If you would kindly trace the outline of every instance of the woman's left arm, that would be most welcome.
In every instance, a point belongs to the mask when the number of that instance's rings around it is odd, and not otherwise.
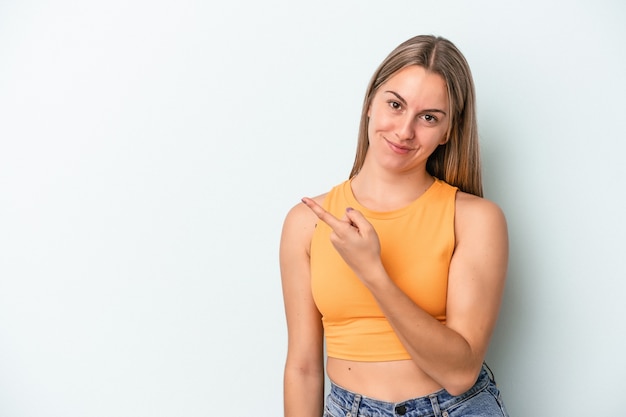
[[[508,237],[505,217],[499,207],[490,201],[463,193],[457,193],[455,224],[456,243],[449,270],[446,316],[446,324],[443,325],[414,304],[406,295],[398,297],[405,299],[400,307],[385,290],[372,290],[380,306],[414,360],[420,368],[453,394],[460,394],[471,388],[480,372],[499,313],[506,277],[508,261]]]
[[[377,234],[369,222],[357,211],[347,211],[343,219],[337,219],[312,204],[307,204],[319,217],[333,228],[332,243],[341,255],[372,293],[380,307],[416,365],[453,395],[463,393],[473,385],[481,368],[498,315],[505,282],[508,260],[508,242],[506,222],[503,214],[499,207],[490,201],[471,195],[459,192],[457,196],[455,219],[455,229],[456,243],[450,266],[448,285],[446,324],[442,324],[414,303],[387,275],[380,258],[380,246]]]

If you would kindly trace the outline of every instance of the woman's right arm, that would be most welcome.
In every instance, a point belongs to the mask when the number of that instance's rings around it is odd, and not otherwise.
[[[323,332],[321,316],[313,300],[310,282],[310,244],[317,218],[304,204],[298,204],[287,214],[283,227],[280,245],[280,264],[282,285],[288,332],[288,350],[284,373],[284,417],[321,417],[323,409],[324,383],[323,348]]]

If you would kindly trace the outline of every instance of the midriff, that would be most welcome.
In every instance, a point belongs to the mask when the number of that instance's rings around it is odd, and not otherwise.
[[[440,385],[427,375],[410,360],[405,360],[381,362],[358,362],[329,357],[327,361],[327,373],[330,380],[344,389],[375,399],[388,402],[398,402],[409,399],[425,396],[441,389]]]

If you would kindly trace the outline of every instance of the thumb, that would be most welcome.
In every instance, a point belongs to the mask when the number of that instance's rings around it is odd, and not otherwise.
[[[371,226],[367,220],[362,213],[350,207],[347,207],[345,215],[350,223],[355,227],[360,230],[362,230],[367,227]]]

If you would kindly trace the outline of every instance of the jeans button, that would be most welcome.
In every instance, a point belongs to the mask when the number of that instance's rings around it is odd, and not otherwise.
[[[399,415],[405,415],[407,410],[405,405],[400,405],[395,407],[395,412]]]

